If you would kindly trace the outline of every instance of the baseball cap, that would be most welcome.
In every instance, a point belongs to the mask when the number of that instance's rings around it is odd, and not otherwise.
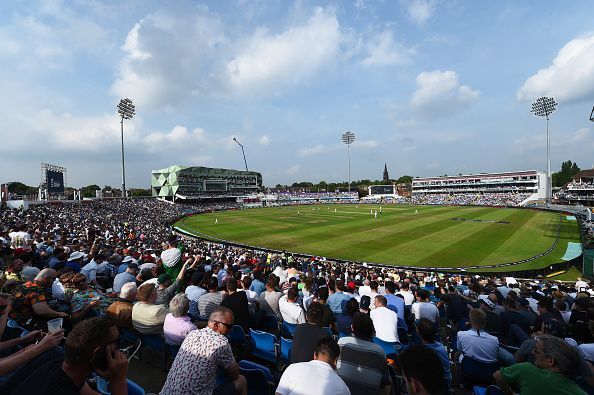
[[[75,251],[71,253],[68,259],[68,261],[72,261],[80,259],[85,257],[87,255],[82,252],[78,251]]]
[[[158,276],[157,282],[158,284],[162,284],[166,282],[171,280],[171,278],[168,274],[164,273]]]
[[[129,256],[125,256],[121,262],[122,263],[135,262],[135,260],[132,256],[128,255]]]
[[[495,305],[492,301],[488,299],[488,295],[481,295],[478,297],[478,301],[483,303],[487,305],[487,306],[492,309],[496,306]]]

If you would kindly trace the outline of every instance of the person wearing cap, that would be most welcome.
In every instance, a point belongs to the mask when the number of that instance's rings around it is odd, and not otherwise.
[[[182,267],[178,274],[177,278],[172,283],[170,276],[166,273],[160,275],[157,279],[157,283],[158,287],[156,304],[162,304],[169,308],[169,303],[176,293],[181,281],[185,275],[186,271],[191,263],[193,268],[197,261],[192,262],[188,260]]]
[[[369,295],[362,295],[359,304],[359,310],[360,312],[365,314],[369,314],[370,311],[371,299]]]
[[[65,262],[65,267],[71,268],[73,272],[77,273],[81,271],[81,269],[84,257],[87,255],[80,251],[75,251],[70,254],[70,255],[66,263]]]
[[[98,270],[99,265],[105,260],[104,255],[100,253],[96,253],[93,257],[90,262],[83,266],[81,270],[81,274],[85,275],[90,283],[96,285],[97,283],[96,278]]]
[[[134,262],[128,263],[128,267],[125,272],[119,274],[114,278],[113,287],[113,291],[117,293],[121,292],[122,287],[125,283],[132,282],[136,282],[136,276],[138,272],[138,265]]]
[[[479,295],[478,300],[479,304],[479,308],[485,312],[486,316],[486,325],[485,330],[492,334],[499,335],[502,330],[502,322],[500,315],[495,312],[495,304],[491,301],[487,295]]]
[[[121,261],[119,266],[118,268],[117,275],[126,271],[128,267],[128,264],[133,263],[137,263],[137,261],[130,255],[126,255]]]
[[[171,235],[168,239],[168,244],[166,249],[161,253],[160,257],[163,263],[163,267],[168,275],[172,278],[177,278],[178,274],[182,269],[183,264],[182,259],[183,245],[180,249],[179,244],[179,239],[177,235]]]

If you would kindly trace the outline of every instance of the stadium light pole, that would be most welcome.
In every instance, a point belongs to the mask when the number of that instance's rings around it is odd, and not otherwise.
[[[121,150],[122,172],[122,197],[126,198],[127,196],[126,192],[125,177],[125,171],[124,148],[124,119],[130,120],[135,114],[135,107],[130,99],[125,98],[120,100],[119,104],[117,105],[118,113],[121,119]]]
[[[350,154],[350,144],[352,144],[355,140],[356,139],[354,133],[351,131],[345,131],[347,132],[343,133],[341,139],[343,143],[347,145],[348,161],[348,190],[350,193],[351,189],[351,175]]]
[[[235,141],[241,148],[243,156],[245,167],[247,172],[248,170],[249,172],[246,159],[243,145],[234,137],[233,136],[233,141]]]
[[[592,111],[590,115],[590,121],[594,122],[594,107],[593,105]]]
[[[531,112],[537,116],[546,118],[547,153],[547,174],[546,203],[548,207],[551,203],[552,191],[552,182],[550,158],[550,144],[549,121],[550,115],[555,111],[558,104],[553,98],[547,97],[539,97],[536,101],[532,103],[532,107]]]

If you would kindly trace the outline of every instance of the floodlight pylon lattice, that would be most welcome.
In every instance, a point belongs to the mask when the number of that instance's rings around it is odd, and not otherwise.
[[[342,134],[341,139],[342,142],[347,145],[348,159],[348,190],[350,193],[351,189],[351,175],[350,154],[350,145],[354,142],[356,138],[354,133],[351,131],[347,131]]]
[[[532,103],[532,107],[531,112],[540,117],[544,117],[546,120],[547,151],[547,175],[546,198],[546,204],[550,206],[552,194],[552,179],[551,175],[550,152],[550,144],[549,121],[551,114],[555,111],[558,104],[553,97],[541,97]]]
[[[122,172],[122,197],[126,198],[125,171],[124,145],[124,133],[123,129],[124,119],[132,119],[135,114],[135,107],[132,102],[129,98],[125,98],[120,100],[119,104],[117,105],[118,113],[121,119],[121,150]]]

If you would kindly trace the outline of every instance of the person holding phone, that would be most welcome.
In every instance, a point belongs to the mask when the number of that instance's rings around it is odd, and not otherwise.
[[[84,393],[94,393],[87,381],[94,372],[109,381],[111,394],[116,395],[127,394],[127,381],[128,361],[125,355],[116,348],[119,340],[119,333],[114,321],[108,317],[95,317],[83,321],[76,325],[68,335],[64,348],[64,357],[55,359],[44,364],[34,370],[26,377],[15,383],[10,380],[0,390],[2,394],[23,395],[34,394],[45,395],[76,395]]]

